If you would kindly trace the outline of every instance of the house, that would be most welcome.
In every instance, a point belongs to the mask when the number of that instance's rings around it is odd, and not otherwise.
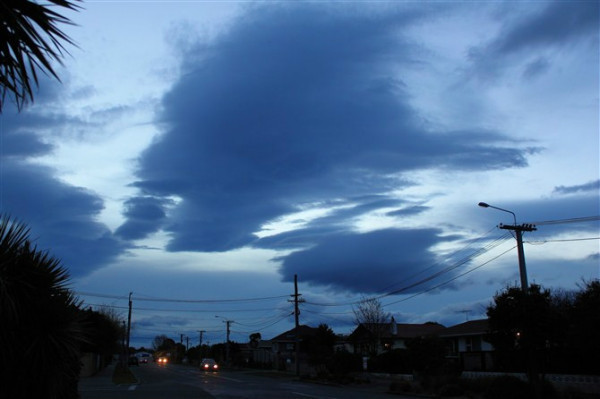
[[[493,369],[493,362],[492,357],[494,349],[492,345],[484,339],[489,331],[488,319],[480,319],[465,322],[445,329],[439,333],[439,337],[445,340],[448,344],[448,353],[447,358],[456,361],[460,366],[462,370],[469,371],[488,371]]]
[[[297,328],[294,328],[283,333],[271,339],[272,349],[275,354],[277,369],[281,370],[292,371],[295,369],[296,361],[296,345],[300,345],[298,349],[299,358],[298,359],[300,368],[307,368],[307,355],[303,350],[302,342],[308,338],[313,337],[317,334],[318,328],[310,327],[305,325],[301,325]]]
[[[421,324],[409,324],[397,323],[393,317],[389,323],[360,323],[350,335],[349,339],[352,343],[354,348],[354,353],[357,353],[366,355],[374,352],[379,353],[395,349],[405,349],[407,340],[415,338],[436,335],[441,331],[445,329],[444,325],[432,322]]]
[[[273,351],[272,342],[268,340],[263,340],[261,339],[241,346],[241,353],[244,359],[246,365],[250,365],[254,367],[265,368],[272,367],[276,362],[275,355]]]

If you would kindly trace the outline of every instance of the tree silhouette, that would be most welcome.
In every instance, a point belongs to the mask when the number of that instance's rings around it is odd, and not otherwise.
[[[2,352],[0,363],[0,384],[2,391],[12,398],[76,398],[80,366],[80,346],[85,340],[85,333],[81,324],[81,313],[76,299],[67,286],[69,279],[66,269],[61,266],[59,260],[30,246],[28,239],[29,231],[25,225],[0,216],[0,313],[2,328],[0,328],[0,345]]]
[[[59,28],[60,24],[73,24],[70,20],[48,7],[29,0],[1,0],[0,5],[0,113],[2,110],[5,98],[8,93],[13,95],[19,111],[28,100],[33,101],[33,88],[38,86],[38,70],[60,80],[52,65],[53,61],[62,63],[61,59],[66,50],[63,43],[74,45],[73,41]],[[80,0],[47,0],[54,5],[75,11],[81,8],[74,3]]]
[[[498,356],[498,366],[505,369],[513,369],[519,365],[523,366],[536,359],[527,359],[527,351],[532,352],[535,358],[542,357],[548,343],[556,341],[556,336],[561,325],[556,323],[558,315],[556,309],[552,306],[551,293],[538,285],[532,284],[527,294],[517,287],[508,287],[494,297],[494,304],[488,307],[487,312],[490,327],[489,342],[493,344]]]
[[[375,298],[363,298],[353,310],[355,317],[355,322],[358,326],[362,326],[368,331],[369,335],[367,342],[367,348],[369,353],[373,355],[377,354],[383,332],[387,328],[389,328],[388,324],[390,321],[390,314],[384,311],[381,302]]]
[[[576,360],[576,367],[573,368],[579,372],[600,375],[600,365],[598,361],[600,357],[600,342],[598,339],[598,331],[600,331],[600,280],[596,279],[585,283],[581,290],[576,293],[573,305],[569,347],[571,352]]]

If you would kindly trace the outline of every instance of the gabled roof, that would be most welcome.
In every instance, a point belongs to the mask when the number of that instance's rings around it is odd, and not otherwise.
[[[296,341],[296,335],[301,338],[308,336],[314,336],[317,332],[319,328],[316,328],[304,325],[299,325],[298,329],[294,328],[283,333],[271,339],[271,341]]]
[[[469,321],[447,328],[439,334],[442,337],[450,337],[463,336],[480,335],[487,334],[489,327],[488,319],[478,319]]]
[[[395,323],[395,327],[390,323],[362,323],[352,333],[350,336],[351,339],[360,337],[362,335],[371,331],[378,331],[381,338],[414,338],[436,334],[445,329],[443,325],[436,323],[412,324]]]

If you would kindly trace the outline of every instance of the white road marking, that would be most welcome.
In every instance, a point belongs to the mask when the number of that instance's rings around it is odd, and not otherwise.
[[[129,386],[128,390],[131,391],[135,390],[137,387],[137,385],[132,385],[130,386]]]

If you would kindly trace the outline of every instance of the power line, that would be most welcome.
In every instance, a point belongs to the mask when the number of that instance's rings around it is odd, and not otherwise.
[[[187,303],[221,303],[244,302],[258,301],[276,299],[286,298],[290,295],[282,295],[278,296],[255,298],[225,299],[183,299],[161,298],[156,298],[148,297],[144,298],[136,296],[132,298],[137,301],[162,302]],[[115,295],[94,293],[78,291],[79,292],[74,292],[78,295],[93,297],[117,299],[126,299],[126,296],[119,296]]]
[[[600,237],[586,237],[588,238],[567,239],[560,239],[532,241],[525,241],[526,243],[534,245],[542,245],[547,243],[556,242],[570,242],[585,241],[596,240],[600,240]]]
[[[504,255],[513,250],[517,246],[513,246],[507,250],[487,261],[480,265],[468,270],[467,271],[456,276],[451,279],[422,291],[414,294],[414,295],[392,302],[382,305],[383,307],[409,300],[415,297],[431,291],[436,289],[449,283],[463,276],[481,268],[482,267],[499,258]]]
[[[506,241],[512,236],[508,232],[503,234],[485,246],[476,250],[447,267],[416,282],[407,285],[399,289],[375,296],[368,299],[380,299],[389,296],[398,294],[410,289],[426,283],[465,264],[482,255],[488,252]],[[361,302],[361,300],[347,303],[321,303],[306,301],[307,304],[318,306],[332,306],[330,307],[355,305]],[[482,236],[470,243],[470,244],[456,251],[449,256],[450,257],[464,251],[468,248],[472,247],[475,242],[478,242],[485,238],[489,233],[495,229],[495,227]],[[410,276],[403,281],[406,282],[419,275],[440,265],[440,263],[436,263]],[[401,283],[395,283],[387,287],[400,284]]]
[[[268,311],[272,311],[274,308],[250,309],[174,309],[170,308],[166,309],[162,308],[156,308],[136,307],[135,310],[138,311],[168,312],[177,312],[200,313],[216,313],[220,312],[224,313],[227,312],[251,312]],[[85,303],[86,306],[106,307],[110,308],[119,309],[128,309],[128,306],[121,306],[101,304],[89,303]]]
[[[533,224],[537,226],[546,225],[564,224],[569,223],[579,223],[595,221],[600,221],[600,215],[595,216],[590,216],[573,218],[553,220],[545,221],[529,222],[526,224]]]

